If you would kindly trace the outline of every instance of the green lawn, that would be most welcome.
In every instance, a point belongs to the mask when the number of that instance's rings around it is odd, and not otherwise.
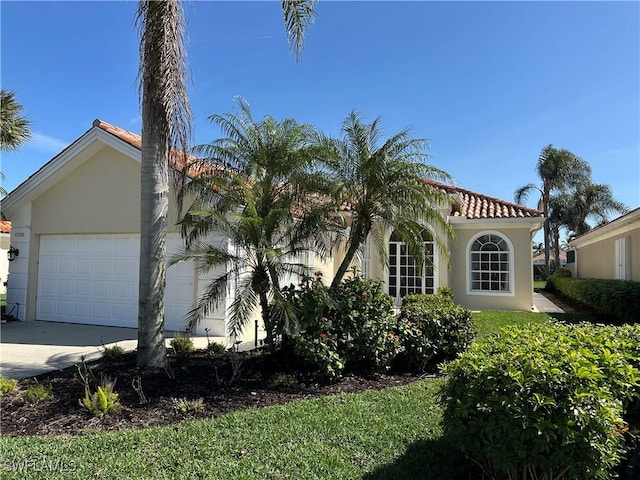
[[[44,438],[40,437],[0,438],[0,476],[4,479],[23,478],[64,479],[68,478],[187,479],[429,479],[445,480],[454,478],[456,471],[466,468],[463,460],[442,436],[440,422],[442,413],[437,400],[437,392],[442,379],[429,378],[406,386],[356,394],[346,394],[230,414],[211,420],[188,421],[177,425],[111,433],[92,433],[80,436]],[[520,312],[488,312],[474,314],[480,340],[504,325],[548,321],[549,315]]]

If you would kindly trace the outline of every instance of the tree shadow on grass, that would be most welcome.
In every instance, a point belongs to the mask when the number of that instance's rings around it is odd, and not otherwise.
[[[482,474],[462,453],[452,442],[443,437],[433,440],[421,440],[409,445],[404,454],[391,463],[383,465],[362,477],[363,480],[474,480],[482,478]]]

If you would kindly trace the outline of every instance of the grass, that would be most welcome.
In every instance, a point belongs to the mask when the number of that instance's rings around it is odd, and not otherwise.
[[[233,413],[209,420],[187,421],[176,425],[112,433],[97,432],[75,437],[36,437],[0,438],[0,475],[3,479],[24,478],[62,479],[68,478],[187,479],[353,479],[382,480],[386,479],[451,480],[469,467],[443,435],[440,424],[442,413],[438,400],[438,391],[443,379],[429,378],[405,386],[356,394],[346,394],[290,403],[279,406]],[[506,325],[549,321],[549,315],[541,313],[487,311],[474,314],[479,341]]]
[[[435,400],[441,379],[426,379],[406,386],[356,394],[346,394],[226,415],[216,419],[185,422],[174,426],[109,433],[96,433],[75,437],[48,438],[30,437],[0,439],[2,478],[69,478],[70,469],[74,478],[183,479],[277,479],[281,478],[318,479],[330,478],[351,479],[359,478],[376,479],[394,478],[445,479],[461,464],[443,439],[440,427],[441,411]],[[50,469],[39,467],[54,459],[58,462]],[[28,468],[32,461],[37,467]]]

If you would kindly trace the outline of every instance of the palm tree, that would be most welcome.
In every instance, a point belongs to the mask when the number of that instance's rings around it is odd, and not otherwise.
[[[551,243],[550,232],[550,223],[549,219],[551,195],[555,193],[563,192],[570,188],[586,182],[590,179],[591,169],[587,162],[566,149],[557,149],[550,144],[543,148],[539,156],[536,168],[538,176],[542,182],[541,186],[530,184],[518,188],[515,193],[515,203],[521,203],[525,201],[531,191],[536,190],[541,194],[538,208],[542,207],[544,218],[545,274],[549,275],[550,259],[550,247]]]
[[[166,367],[166,352],[164,332],[164,293],[166,277],[166,238],[169,201],[169,162],[172,149],[185,152],[189,141],[191,116],[186,87],[186,55],[184,45],[184,19],[180,0],[146,1],[139,2],[136,19],[141,34],[139,76],[140,80],[142,120],[141,173],[141,221],[137,364],[144,367]]]
[[[449,175],[425,162],[427,157],[423,150],[427,147],[427,140],[413,138],[409,129],[405,129],[394,135],[378,146],[382,136],[380,117],[369,124],[364,123],[357,112],[352,111],[342,123],[342,139],[323,139],[323,142],[333,145],[334,156],[327,164],[337,185],[337,198],[350,206],[350,226],[345,248],[346,253],[332,281],[331,288],[337,287],[355,259],[359,257],[369,234],[382,262],[388,264],[386,246],[389,230],[394,230],[408,246],[419,266],[423,265],[424,249],[421,233],[431,225],[450,236],[454,233],[438,209],[449,200],[446,192],[428,183],[425,179],[450,180]],[[442,246],[442,240],[436,236],[436,241]]]
[[[15,100],[15,92],[2,89],[0,91],[0,151],[14,151],[21,145],[29,139],[31,135],[30,128],[30,121],[25,118],[22,114],[22,105]],[[0,186],[0,197],[7,194],[6,190]],[[4,180],[4,175],[0,171],[0,180]]]
[[[22,115],[23,106],[16,101],[14,92],[2,89],[0,91],[0,151],[14,151],[31,137],[30,125],[30,121]]]
[[[579,186],[573,191],[554,196],[551,200],[551,213],[550,218],[554,235],[559,237],[558,230],[563,227],[568,230],[570,238],[581,235],[589,231],[591,227],[587,220],[594,219],[597,226],[609,221],[609,216],[614,213],[622,214],[629,209],[626,205],[614,199],[612,190],[608,185],[587,183]]]
[[[307,274],[307,266],[295,259],[307,251],[312,251],[324,258],[330,249],[330,237],[321,233],[331,229],[331,224],[327,222],[333,208],[326,200],[332,186],[325,174],[313,171],[313,166],[322,149],[313,143],[314,129],[307,125],[301,125],[290,119],[278,121],[268,115],[261,121],[254,120],[247,103],[239,99],[239,114],[212,115],[210,119],[228,136],[196,149],[205,159],[191,164],[200,173],[185,188],[195,200],[189,207],[181,225],[186,247],[172,262],[196,261],[202,273],[224,265],[225,271],[212,281],[189,314],[189,324],[193,327],[226,295],[230,286],[235,287],[235,297],[230,308],[229,333],[234,337],[242,332],[255,308],[260,308],[266,332],[266,345],[274,348],[274,336],[283,325],[276,320],[272,303],[280,306],[284,304],[280,291],[280,282],[286,276]],[[222,236],[230,242],[205,242],[214,235]]]
[[[168,178],[169,158],[172,147],[185,151],[190,135],[190,122],[191,118],[185,81],[186,59],[183,37],[184,27],[184,17],[179,0],[141,0],[137,9],[136,19],[141,35],[139,72],[142,109],[141,226],[140,271],[138,323],[138,365],[149,367],[163,367],[166,363],[163,314],[164,306],[166,231],[168,207]],[[282,0],[281,4],[288,39],[298,59],[301,52],[306,27],[312,22],[314,14],[313,5],[315,0]]]

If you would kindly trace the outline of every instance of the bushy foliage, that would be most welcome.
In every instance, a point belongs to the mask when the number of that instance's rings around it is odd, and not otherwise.
[[[475,334],[471,311],[453,302],[452,295],[447,291],[433,295],[420,294],[404,297],[399,322],[399,328],[403,332],[401,336],[404,351],[403,355],[411,367],[423,368],[426,364],[425,360],[433,356],[435,361],[439,361],[451,359],[466,349],[474,339]]]
[[[485,469],[489,476],[528,479],[608,479],[624,454],[624,444],[621,432],[624,428],[624,415],[637,406],[640,395],[640,327],[607,327],[534,324],[522,327],[510,326],[486,341],[472,345],[469,350],[444,368],[448,378],[442,392],[445,406],[444,428],[469,456]]]
[[[560,293],[599,313],[617,318],[624,322],[635,323],[640,317],[640,282],[623,280],[570,278],[553,276],[548,280],[547,287]]]
[[[387,367],[398,352],[400,345],[395,330],[394,304],[390,297],[383,293],[381,282],[355,277],[344,280],[336,290],[330,290],[324,285],[320,276],[304,281],[300,289],[293,288],[284,290],[286,297],[293,307],[297,317],[297,327],[292,336],[292,341],[296,354],[315,367],[325,376],[332,378],[340,375],[343,369],[354,371],[365,371]]]
[[[315,368],[324,376],[331,378],[338,376],[343,371],[367,372],[395,367],[422,372],[435,355],[440,359],[452,358],[465,348],[473,338],[471,315],[469,311],[453,303],[451,292],[446,290],[437,295],[418,295],[406,297],[406,307],[401,315],[396,315],[394,302],[383,290],[381,282],[354,276],[343,281],[336,290],[325,287],[320,277],[309,278],[298,288],[285,289],[285,296],[297,314],[297,327],[290,338],[296,355]]]
[[[13,392],[17,384],[17,380],[13,379],[9,379],[4,377],[0,374],[0,396],[2,396],[8,393]]]

